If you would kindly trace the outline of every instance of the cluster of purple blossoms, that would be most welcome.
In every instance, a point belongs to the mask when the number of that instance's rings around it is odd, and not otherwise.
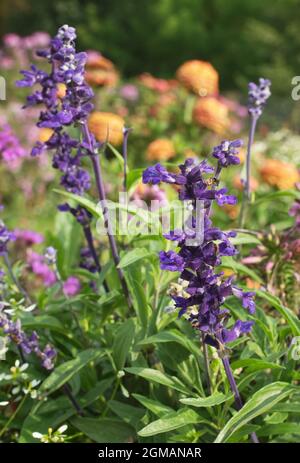
[[[4,256],[7,252],[7,246],[10,241],[14,241],[16,238],[14,233],[8,230],[3,221],[1,219],[0,221],[0,256]],[[0,205],[0,212],[3,208],[4,207]]]
[[[0,135],[0,151],[2,159],[9,168],[13,170],[19,167],[21,161],[26,155],[26,151],[21,145],[19,140],[13,132],[11,128],[7,123],[1,128]]]
[[[271,94],[270,88],[271,84],[271,80],[260,78],[258,84],[252,83],[254,82],[249,83],[248,90],[248,111],[251,116],[257,119],[261,116],[262,113],[267,101]]]
[[[6,314],[3,310],[4,306],[0,303],[0,326],[3,330],[3,333],[8,336],[9,339],[22,349],[25,354],[35,353],[41,360],[42,365],[45,369],[50,370],[54,368],[53,360],[56,356],[56,352],[48,343],[43,350],[39,344],[39,338],[35,330],[29,337],[22,329],[20,320],[12,321]]]
[[[254,292],[245,292],[233,284],[233,277],[224,278],[224,272],[220,272],[217,268],[222,262],[222,256],[233,256],[238,252],[229,239],[235,236],[236,232],[224,232],[213,226],[210,216],[211,207],[213,200],[219,205],[236,203],[236,197],[227,194],[227,188],[218,189],[218,180],[222,168],[237,163],[237,148],[241,146],[241,141],[237,140],[232,142],[224,141],[214,149],[213,154],[219,161],[215,170],[205,161],[198,163],[193,159],[187,159],[184,164],[179,166],[180,173],[170,173],[162,166],[158,164],[145,170],[143,174],[143,182],[155,184],[162,182],[177,185],[180,200],[188,200],[192,223],[196,224],[196,201],[202,201],[203,206],[203,237],[201,245],[196,239],[193,244],[190,239],[196,237],[196,231],[172,230],[164,238],[178,243],[178,251],[159,252],[161,270],[180,271],[180,280],[170,289],[170,294],[179,312],[179,316],[185,315],[196,329],[200,330],[204,336],[204,342],[221,350],[226,343],[234,340],[243,333],[249,333],[254,322],[237,320],[231,329],[226,327],[230,317],[230,311],[223,306],[228,296],[234,296],[241,300],[241,304],[252,315],[255,311],[255,305],[253,300]]]
[[[96,273],[98,270],[98,268],[96,264],[91,251],[89,247],[83,247],[80,252],[80,256],[81,258],[80,263],[80,267],[92,273]]]
[[[84,227],[89,226],[89,223],[90,225],[92,219],[92,215],[89,211],[84,208],[80,206],[75,207],[71,207],[68,203],[64,203],[66,204],[59,205],[58,208],[61,212],[69,212],[74,216],[78,223],[79,223]]]
[[[220,145],[214,147],[212,155],[218,160],[218,165],[223,168],[232,165],[236,165],[240,164],[240,159],[238,155],[240,146],[243,146],[243,141],[240,139],[238,139],[233,141],[223,140]]]
[[[62,174],[61,183],[66,190],[75,194],[81,195],[91,187],[90,175],[82,166],[82,158],[90,152],[86,143],[73,138],[67,132],[68,127],[84,123],[93,106],[90,101],[93,96],[93,91],[84,81],[85,64],[87,57],[86,53],[77,53],[75,47],[76,32],[74,28],[66,25],[59,28],[57,35],[51,40],[49,48],[38,52],[38,56],[47,59],[51,66],[51,72],[47,73],[33,65],[29,71],[22,71],[24,78],[16,83],[18,87],[31,87],[38,83],[41,88],[28,96],[26,106],[31,106],[39,104],[43,104],[45,108],[40,114],[37,126],[41,128],[51,128],[54,132],[46,143],[37,142],[32,151],[33,156],[39,155],[45,150],[54,151],[53,162],[53,167],[60,170]],[[64,89],[63,94],[59,94],[58,89],[62,85]]]

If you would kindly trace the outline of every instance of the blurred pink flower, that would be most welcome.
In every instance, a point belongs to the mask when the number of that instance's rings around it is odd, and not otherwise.
[[[13,132],[11,128],[8,124],[6,124],[0,128],[0,154],[2,155],[2,159],[11,170],[17,169],[21,165],[22,158],[26,156],[26,152]]]
[[[36,232],[31,230],[19,229],[15,229],[14,232],[15,236],[17,240],[22,240],[28,246],[30,246],[34,244],[39,244],[43,242],[44,238],[42,235]]]
[[[125,100],[132,101],[132,102],[137,101],[139,97],[139,93],[138,89],[135,85],[131,84],[126,84],[122,86],[120,90],[120,94]]]
[[[81,287],[79,279],[73,276],[71,276],[64,282],[63,287],[63,291],[66,297],[70,297],[74,296],[79,293]]]
[[[22,38],[18,35],[14,33],[9,33],[5,35],[4,34],[3,41],[5,46],[9,48],[15,48],[20,46],[22,41]]]
[[[31,250],[27,250],[27,262],[31,270],[36,276],[41,278],[43,282],[46,287],[50,287],[54,285],[57,281],[55,273],[49,267],[45,262],[44,256],[37,253]]]

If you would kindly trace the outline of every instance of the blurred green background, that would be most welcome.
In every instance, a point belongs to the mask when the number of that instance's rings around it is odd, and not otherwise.
[[[54,34],[58,25],[66,23],[77,26],[80,45],[83,49],[96,49],[115,62],[125,77],[129,77],[147,71],[159,76],[170,77],[179,65],[188,59],[197,58],[210,61],[220,72],[222,89],[245,88],[247,81],[262,75],[271,79],[273,84],[273,90],[277,95],[290,93],[291,77],[300,73],[300,42],[299,25],[300,0],[121,0],[1,0],[1,14],[0,35],[13,31],[24,36],[40,29]]]

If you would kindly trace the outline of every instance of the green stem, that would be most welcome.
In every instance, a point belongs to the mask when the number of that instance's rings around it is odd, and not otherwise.
[[[26,400],[27,396],[25,394],[23,398],[20,402],[18,406],[14,412],[10,417],[0,432],[0,437],[2,437],[2,436],[13,421],[23,406]]]

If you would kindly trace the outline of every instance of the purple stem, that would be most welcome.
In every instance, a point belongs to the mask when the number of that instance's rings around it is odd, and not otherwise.
[[[95,263],[97,270],[98,273],[100,273],[102,269],[94,245],[91,229],[89,225],[85,225],[84,227],[83,225],[83,229],[85,236],[87,242],[91,253]],[[109,288],[107,284],[106,280],[104,280],[103,283],[104,288],[107,293],[109,292]]]
[[[212,192],[213,191],[216,189],[219,182],[220,175],[222,170],[222,166],[218,163],[216,167],[216,168],[214,176],[215,184],[212,188]],[[213,201],[212,200],[207,211],[207,216],[209,216],[211,211]]]
[[[210,366],[208,352],[208,347],[206,343],[205,342],[205,337],[204,333],[201,333],[201,338],[203,349],[204,364],[206,379],[207,385],[207,389],[210,396],[212,393],[211,383],[210,370]]]
[[[249,202],[250,196],[250,183],[251,163],[251,150],[254,139],[255,129],[256,129],[257,117],[252,115],[251,116],[251,121],[250,125],[248,143],[247,147],[246,168],[246,183],[245,187],[246,193],[246,198]]]
[[[230,366],[229,360],[228,356],[221,359],[230,385],[230,387],[234,395],[236,406],[236,407],[239,411],[243,406],[243,403],[236,383]],[[254,432],[252,433],[251,434],[251,438],[253,443],[259,443],[259,441],[255,432]]]
[[[109,215],[108,210],[106,206],[106,198],[101,168],[98,155],[94,151],[89,130],[86,122],[83,126],[83,130],[85,138],[90,148],[91,153],[91,158],[99,197],[101,204],[104,220],[105,228],[106,228],[111,250],[113,258],[119,278],[123,291],[130,308],[132,306],[127,286],[124,275],[121,269],[118,267],[120,260],[116,243],[114,236],[111,230],[111,226],[109,220]]]
[[[126,193],[127,190],[127,159],[128,137],[131,130],[130,128],[124,128],[123,133],[123,147],[122,151],[124,163],[124,173],[123,188]]]
[[[251,115],[251,119],[249,131],[247,150],[246,161],[246,180],[243,195],[241,208],[239,220],[239,224],[241,228],[244,226],[247,205],[250,199],[250,193],[251,195],[250,187],[251,165],[251,150],[254,139],[255,132],[257,120],[258,120],[257,116]]]

